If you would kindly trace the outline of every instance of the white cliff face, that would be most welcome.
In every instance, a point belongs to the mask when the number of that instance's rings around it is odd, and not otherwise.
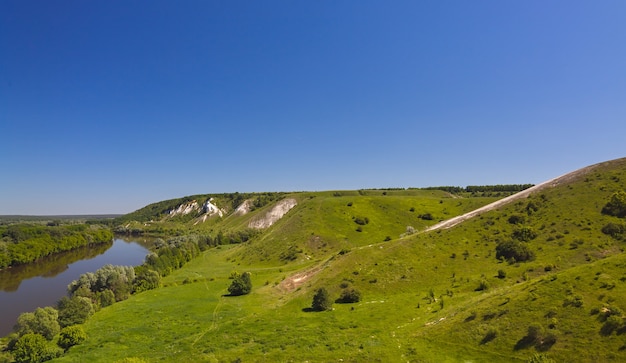
[[[195,211],[199,210],[199,206],[196,200],[185,203],[184,203],[179,206],[175,209],[170,210],[168,213],[171,216],[186,215],[194,211]]]
[[[246,200],[236,208],[233,214],[236,215],[244,215],[250,212],[252,204],[252,200]]]
[[[250,221],[248,225],[249,228],[262,229],[270,227],[272,225],[285,215],[288,211],[297,205],[297,201],[293,198],[289,198],[280,201],[264,215],[259,218],[256,218]]]
[[[220,216],[221,217],[223,217],[224,213],[225,212],[220,209],[213,203],[213,198],[211,198],[205,202],[203,206],[203,211],[205,212],[207,216],[211,216],[216,214]]]

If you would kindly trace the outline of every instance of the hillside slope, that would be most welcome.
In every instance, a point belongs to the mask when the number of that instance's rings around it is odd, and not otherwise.
[[[146,361],[267,362],[285,361],[346,362],[380,361],[451,362],[525,361],[539,353],[557,361],[578,362],[626,361],[626,288],[625,219],[601,213],[613,194],[626,190],[626,158],[595,165],[542,186],[454,225],[423,233],[408,233],[410,225],[415,232],[486,205],[494,199],[452,198],[444,192],[428,191],[304,193],[289,195],[299,202],[283,218],[246,243],[210,249],[165,279],[164,288],[145,292],[101,310],[84,325],[89,338],[84,344],[71,348],[59,362],[87,361],[108,362],[136,356]],[[310,308],[314,292],[323,286],[335,300],[346,290],[355,289],[361,296],[356,303],[335,303],[332,311],[312,312]],[[250,295],[235,297],[224,296],[232,271],[251,271],[254,289]],[[505,249],[512,245],[526,253],[500,256]],[[248,223],[239,219],[233,226]]]

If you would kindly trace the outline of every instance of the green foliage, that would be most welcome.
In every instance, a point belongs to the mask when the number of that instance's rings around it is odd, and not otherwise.
[[[367,225],[369,222],[369,218],[365,217],[357,216],[358,217],[354,217],[353,220],[356,224],[361,225]]]
[[[527,242],[532,240],[536,238],[537,234],[532,228],[527,226],[523,226],[515,230],[512,235],[512,238],[522,242]]]
[[[95,300],[95,294],[109,289],[114,294],[116,301],[126,300],[132,291],[133,284],[135,277],[135,271],[133,267],[129,266],[114,266],[109,264],[104,266],[93,273],[86,273],[81,275],[78,280],[72,281],[68,286],[68,293],[72,296],[76,295],[89,297]]]
[[[27,333],[20,337],[17,341],[12,351],[14,358],[17,363],[36,363],[43,362],[52,358],[48,353],[47,341],[42,335],[34,333]]]
[[[62,329],[57,343],[60,347],[66,350],[73,346],[80,344],[86,340],[87,336],[83,329],[81,325],[75,325],[71,326],[68,326]]]
[[[61,328],[73,325],[84,323],[95,311],[92,303],[90,299],[82,296],[74,296],[70,298],[64,297],[57,303],[58,315],[58,321]]]
[[[361,293],[357,289],[351,288],[347,288],[341,291],[340,297],[335,301],[338,303],[355,303],[360,301],[361,299]]]
[[[113,238],[112,231],[96,226],[89,226],[85,224],[75,225],[55,225],[49,226],[25,224],[14,224],[0,228],[0,238],[7,243],[0,250],[0,269],[5,267],[29,263],[55,253],[72,250],[87,245],[110,242]]]
[[[610,201],[602,208],[602,213],[605,214],[622,218],[626,217],[626,192],[620,191],[615,193],[611,196]]]
[[[49,340],[53,339],[60,332],[60,326],[58,320],[58,314],[57,310],[51,307],[47,307],[43,308],[38,308],[33,312],[21,313],[17,320],[17,323],[14,330],[21,336],[31,333],[38,334]]]
[[[228,287],[228,291],[231,296],[236,296],[245,295],[250,293],[252,289],[251,275],[250,272],[245,272],[240,275],[237,274],[233,279],[230,286]]]
[[[151,269],[144,265],[135,267],[135,279],[133,282],[133,292],[138,292],[150,290],[155,289],[161,286],[161,282],[162,278],[158,272]]]
[[[333,304],[329,294],[327,290],[323,287],[318,289],[315,293],[313,297],[311,308],[315,311],[323,311],[332,310],[332,306]]]
[[[602,228],[601,232],[612,237],[618,240],[619,240],[623,239],[626,234],[626,225],[610,222]]]
[[[526,244],[514,240],[511,240],[498,243],[496,247],[496,258],[503,258],[507,260],[512,260],[520,262],[524,261],[528,261],[534,259],[535,255],[529,248]]]

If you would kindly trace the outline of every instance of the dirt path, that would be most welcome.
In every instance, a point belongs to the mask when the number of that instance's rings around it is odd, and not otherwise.
[[[422,233],[442,229],[448,229],[462,222],[486,212],[499,208],[503,206],[521,199],[527,198],[530,195],[539,191],[573,181],[586,174],[604,163],[599,163],[579,169],[561,176],[549,180],[517,193],[462,215],[438,223],[425,229]]]

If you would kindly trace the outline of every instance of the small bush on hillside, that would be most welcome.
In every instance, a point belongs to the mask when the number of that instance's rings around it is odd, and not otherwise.
[[[86,340],[87,336],[82,327],[78,325],[69,326],[62,329],[57,343],[60,347],[66,350],[75,345],[80,344]]]
[[[230,296],[236,296],[245,295],[250,293],[252,288],[251,275],[249,272],[244,272],[244,273],[233,278],[232,282],[228,289]]]
[[[479,282],[479,286],[474,290],[479,291],[484,291],[488,289],[489,287],[489,285],[487,281],[483,279]]]
[[[601,231],[605,234],[610,236],[616,239],[621,240],[626,234],[626,226],[622,224],[610,223],[609,223],[603,227]]]
[[[366,217],[354,217],[353,219],[356,224],[361,225],[365,225],[369,223],[369,219]]]
[[[33,333],[29,333],[22,336],[15,344],[12,351],[16,363],[40,363],[60,356],[63,352],[57,347],[49,347],[45,337],[39,334]]]
[[[602,208],[602,213],[605,214],[622,218],[626,217],[626,192],[622,191],[614,193],[611,197],[610,201]]]
[[[501,279],[507,278],[506,277],[506,271],[505,271],[501,269],[499,270],[498,271],[497,277]]]
[[[534,353],[527,361],[527,363],[556,363],[556,361],[550,358],[546,355],[541,353]]]
[[[332,309],[332,301],[326,289],[322,287],[318,289],[313,297],[311,308],[315,311],[324,311]]]
[[[522,242],[527,242],[537,237],[537,234],[531,227],[525,226],[515,230],[512,235],[512,238]]]
[[[338,303],[352,303],[359,302],[361,299],[361,293],[357,290],[353,288],[347,289],[347,288],[342,291],[342,292],[340,296],[336,301]]]
[[[508,218],[508,223],[513,224],[521,224],[525,223],[525,219],[524,216],[518,215],[513,215]]]
[[[496,258],[503,258],[507,260],[512,260],[520,262],[532,260],[535,256],[533,252],[529,249],[527,245],[517,241],[511,240],[507,241],[501,242],[496,246]]]
[[[423,220],[427,220],[429,221],[434,219],[434,218],[431,213],[427,213],[423,214],[420,214],[419,217],[420,218]]]

